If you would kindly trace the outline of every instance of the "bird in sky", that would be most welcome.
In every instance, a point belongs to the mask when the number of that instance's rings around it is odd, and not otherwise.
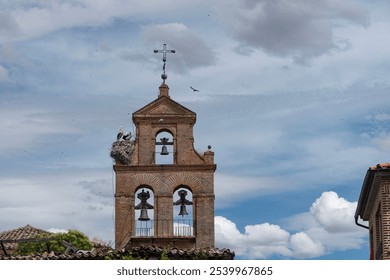
[[[198,92],[200,91],[196,89],[191,86],[190,85],[190,89],[194,90],[192,91],[194,92]]]

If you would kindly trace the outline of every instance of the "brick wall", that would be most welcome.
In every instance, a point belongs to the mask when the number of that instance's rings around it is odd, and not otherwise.
[[[209,149],[203,154],[199,154],[194,148],[193,127],[196,121],[196,114],[188,109],[170,99],[168,85],[162,85],[159,97],[133,114],[133,121],[136,126],[136,141],[130,164],[126,165],[115,163],[114,168],[116,173],[115,214],[115,227],[116,249],[124,248],[128,244],[138,246],[143,243],[147,245],[163,245],[172,244],[186,248],[192,247],[197,248],[214,248],[214,173],[216,169],[214,162],[214,153]],[[172,227],[160,221],[173,219],[173,194],[182,186],[192,193],[193,203],[194,237],[178,238],[173,236]],[[154,195],[154,237],[142,238],[136,237],[135,226],[137,217],[135,217],[135,194],[141,188],[147,188]],[[169,132],[173,137],[174,164],[162,165],[155,164],[156,136],[162,131]]]
[[[381,182],[381,202],[382,230],[382,240],[383,248],[387,248],[383,251],[383,259],[390,259],[390,255],[388,255],[389,251],[388,250],[390,247],[390,191],[390,179],[384,178],[383,178]]]

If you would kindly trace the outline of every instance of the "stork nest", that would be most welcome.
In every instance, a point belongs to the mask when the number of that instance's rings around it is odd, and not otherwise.
[[[116,161],[114,162],[118,162],[122,164],[130,164],[131,162],[131,155],[134,151],[135,145],[132,141],[128,140],[123,140],[125,141],[117,141],[112,144],[112,146],[110,156]]]

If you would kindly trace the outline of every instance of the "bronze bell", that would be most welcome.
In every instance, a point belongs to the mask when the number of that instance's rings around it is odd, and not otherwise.
[[[167,148],[164,144],[162,147],[162,149],[160,155],[168,155],[169,153]]]
[[[144,208],[142,209],[141,210],[140,216],[138,220],[143,221],[147,221],[151,219],[148,217],[147,209]]]
[[[188,215],[188,212],[186,210],[186,206],[184,205],[180,205],[180,211],[178,215],[179,215],[183,217],[184,215]]]

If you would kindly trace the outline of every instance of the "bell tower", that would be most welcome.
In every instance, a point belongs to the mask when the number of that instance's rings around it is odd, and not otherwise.
[[[111,156],[114,160],[113,166],[116,177],[115,202],[115,245],[116,249],[130,248],[142,245],[155,245],[165,247],[189,249],[208,248],[214,248],[214,173],[216,169],[214,162],[214,153],[209,145],[207,150],[201,153],[195,150],[194,146],[193,127],[196,121],[196,113],[188,109],[170,98],[169,88],[165,81],[167,77],[165,73],[166,49],[164,44],[163,57],[164,65],[163,82],[159,89],[159,95],[155,100],[133,113],[132,118],[136,128],[136,133],[135,137],[120,131],[116,142],[112,145]]]

